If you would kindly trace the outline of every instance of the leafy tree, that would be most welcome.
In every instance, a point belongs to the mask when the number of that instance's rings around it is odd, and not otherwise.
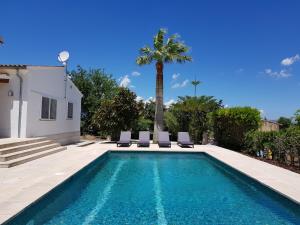
[[[294,116],[295,114],[295,119],[296,125],[300,126],[300,109],[299,109],[295,112]]]
[[[210,117],[211,113],[218,109],[222,106],[222,101],[217,101],[214,97],[210,96],[204,96],[194,97],[187,96],[183,97],[179,97],[178,102],[170,106],[169,110],[166,114],[165,122],[174,139],[177,135],[177,131],[188,131],[195,143],[199,143],[202,139],[203,133],[209,130],[211,126]]]
[[[240,151],[243,145],[244,140],[247,132],[259,129],[261,119],[259,110],[249,107],[234,107],[232,108],[225,108],[217,110],[213,115],[214,133],[215,138],[217,142],[220,146],[229,148]]]
[[[138,118],[139,114],[138,109],[138,105],[136,101],[136,97],[135,93],[134,93],[129,90],[125,88],[119,88],[116,95],[111,99],[103,99],[101,103],[101,107],[97,109],[95,113],[92,118],[92,126],[100,133],[108,135],[111,135],[112,140],[117,140],[118,136],[119,138],[120,131],[124,130],[128,130],[132,129]]]
[[[146,102],[144,108],[144,113],[143,111],[144,118],[152,121],[152,125],[155,123],[153,123],[155,116],[155,105],[156,105],[155,101],[149,100],[151,101]],[[153,130],[153,125],[152,128]]]
[[[165,63],[170,63],[174,62],[183,63],[187,61],[191,61],[192,59],[190,56],[186,55],[189,49],[179,38],[176,34],[172,35],[165,41],[166,30],[160,29],[154,37],[153,44],[153,48],[146,46],[140,49],[140,56],[136,60],[137,65],[142,65],[151,64],[154,60],[156,64],[156,106],[155,110],[154,131],[154,142],[158,141],[157,140],[157,131],[163,130],[163,69]]]
[[[96,111],[97,109],[101,107],[101,103],[106,99],[110,99],[116,95],[118,86],[116,82],[112,77],[112,75],[104,73],[104,70],[98,69],[88,71],[79,66],[78,65],[77,70],[71,71],[70,75],[72,80],[82,93],[83,94],[81,112],[81,129],[83,133],[87,133],[96,134],[96,131],[92,129],[91,123],[91,119]]]
[[[145,102],[141,100],[137,102],[139,116],[137,121],[136,122],[133,127],[133,132],[132,134],[133,138],[138,138],[139,131],[151,131],[153,127],[153,125],[154,111],[153,114],[149,112],[148,108],[149,106],[148,102],[145,103]]]
[[[289,118],[284,117],[280,117],[277,121],[280,125],[279,124],[280,128],[281,129],[285,129],[289,128],[292,124],[292,120]]]
[[[164,119],[167,126],[169,132],[170,132],[172,140],[176,138],[176,134],[181,130],[180,125],[177,118],[176,117],[175,113],[171,111],[167,111],[166,113],[165,111],[165,115]]]

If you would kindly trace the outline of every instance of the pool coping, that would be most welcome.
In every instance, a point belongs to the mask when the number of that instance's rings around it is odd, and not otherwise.
[[[192,148],[181,148],[174,146],[170,149],[153,147],[147,148],[136,148],[135,146],[131,146],[128,148],[117,148],[112,144],[101,145],[97,144],[85,147],[68,146],[68,150],[80,152],[79,157],[89,155],[85,161],[80,163],[76,163],[76,159],[69,170],[65,169],[65,174],[51,181],[43,182],[32,186],[28,189],[21,189],[21,193],[15,193],[11,199],[7,199],[4,202],[0,200],[0,224],[4,223],[24,210],[40,199],[52,190],[73,176],[78,172],[96,160],[101,156],[108,152],[146,152],[153,153],[157,152],[176,153],[199,153],[203,152],[233,169],[253,179],[257,182],[289,199],[300,206],[300,175],[293,172],[252,158],[233,151],[215,146],[203,145]],[[290,186],[282,183],[278,176],[283,179],[297,179]],[[48,162],[46,157],[31,163],[32,164],[38,168],[39,164]],[[30,163],[28,165],[24,164],[25,170],[30,170]],[[263,170],[253,170],[254,166],[265,169]],[[274,170],[276,174],[268,174],[269,170]],[[56,158],[64,153],[56,153]],[[64,151],[67,152],[66,156],[72,154],[72,152]],[[3,191],[3,187],[1,183],[0,187],[0,191]],[[29,193],[29,197],[25,197],[23,196]],[[63,158],[61,161],[57,163],[63,163]],[[10,169],[6,169],[8,174]],[[240,163],[244,161],[248,163]],[[278,170],[282,174],[278,174]],[[292,189],[296,189],[296,191],[292,191]],[[2,171],[0,169],[0,176]],[[86,153],[85,151],[90,151]]]

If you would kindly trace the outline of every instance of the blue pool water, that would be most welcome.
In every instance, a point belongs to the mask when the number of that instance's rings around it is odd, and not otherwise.
[[[75,225],[100,224],[139,224],[152,225],[157,224],[161,225],[212,224],[300,224],[300,206],[285,198],[205,154],[149,153],[111,153],[106,154],[94,162],[11,220],[6,224],[27,224],[31,225],[42,224],[52,225],[65,224]]]

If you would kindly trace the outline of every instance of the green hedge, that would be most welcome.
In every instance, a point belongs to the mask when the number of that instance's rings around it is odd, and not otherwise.
[[[235,150],[241,151],[244,141],[246,134],[250,131],[256,130],[259,128],[261,119],[260,117],[260,113],[257,109],[249,107],[235,107],[231,108],[223,108],[216,111],[213,115],[213,124],[214,136],[217,143],[220,146]]]
[[[275,147],[275,141],[278,137],[281,134],[277,131],[264,132],[262,131],[251,131],[246,134],[244,142],[244,148],[247,153],[252,155],[256,155],[257,151],[263,150],[267,148],[274,149]]]
[[[280,162],[286,164],[295,166],[296,160],[299,167],[300,167],[299,161],[300,153],[300,127],[294,126],[283,131],[277,132],[274,131],[268,132],[257,131],[248,133],[245,138],[245,147],[244,151],[249,154],[254,155],[259,151],[266,149],[271,150],[272,154],[272,159]]]

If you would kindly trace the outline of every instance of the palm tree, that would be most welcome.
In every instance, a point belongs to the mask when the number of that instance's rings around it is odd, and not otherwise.
[[[165,42],[165,36],[167,32],[165,29],[160,29],[154,37],[153,44],[153,48],[146,46],[140,49],[140,56],[137,57],[136,62],[139,66],[150,64],[155,60],[156,66],[156,106],[155,111],[154,132],[153,140],[155,144],[157,141],[157,132],[163,130],[163,69],[165,63],[171,63],[175,62],[179,63],[183,63],[187,61],[191,61],[192,59],[190,56],[186,55],[189,49],[183,42],[179,40],[179,36],[175,34],[170,36]]]
[[[202,82],[200,81],[195,79],[195,81],[194,79],[191,83],[194,87],[194,95],[196,98],[197,90],[197,86]]]

